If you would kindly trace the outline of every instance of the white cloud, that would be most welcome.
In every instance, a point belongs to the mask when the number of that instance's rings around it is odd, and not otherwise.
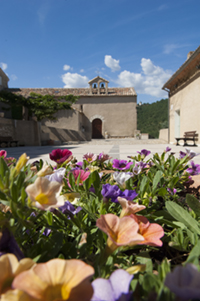
[[[148,59],[142,58],[141,62],[142,72],[140,73],[134,73],[126,70],[122,72],[119,74],[117,82],[122,86],[127,87],[134,87],[137,93],[146,94],[157,97],[166,97],[166,92],[162,91],[162,87],[167,80],[171,77],[172,73],[171,71],[162,69],[161,67],[157,66],[154,65],[150,59]]]
[[[112,72],[118,71],[122,68],[119,66],[119,60],[113,59],[111,55],[105,55],[104,62],[107,67],[111,69]]]
[[[64,88],[79,88],[84,87],[82,88],[88,87],[88,82],[89,80],[87,76],[85,76],[79,75],[81,74],[66,72],[68,73],[63,74],[62,77],[62,81],[65,83]]]
[[[7,64],[2,62],[1,61],[0,66],[2,70],[6,70],[7,68]]]
[[[16,75],[12,74],[11,77],[12,80],[14,81],[18,79]]]
[[[83,73],[84,71],[84,69],[81,69],[80,72]]]
[[[164,49],[163,53],[166,54],[170,54],[174,52],[174,50],[185,47],[187,45],[172,44],[166,44],[165,46],[164,44]]]
[[[45,22],[46,18],[50,8],[48,0],[44,0],[46,1],[40,2],[42,3],[37,12],[37,14],[39,21],[40,25],[42,25],[43,26]]]
[[[71,69],[71,67],[70,66],[65,64],[63,67],[64,68],[62,69],[66,71]]]

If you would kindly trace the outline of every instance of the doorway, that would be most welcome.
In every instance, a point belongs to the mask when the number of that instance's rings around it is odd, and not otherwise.
[[[92,123],[92,140],[93,138],[96,139],[101,139],[102,137],[102,120],[98,118],[97,118],[93,120]]]

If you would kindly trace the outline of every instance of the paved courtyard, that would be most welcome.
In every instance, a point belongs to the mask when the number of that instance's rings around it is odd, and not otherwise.
[[[166,148],[168,145],[171,149],[171,152],[174,152],[176,157],[179,157],[179,151],[185,151],[185,147],[168,144],[162,142],[162,141],[155,139],[141,140],[137,140],[133,138],[123,138],[121,139],[108,139],[106,140],[94,139],[88,142],[75,143],[69,143],[60,145],[48,146],[35,146],[17,147],[5,148],[7,152],[7,156],[12,156],[18,158],[22,153],[26,153],[30,158],[30,162],[41,159],[50,163],[54,163],[49,159],[49,154],[53,149],[60,148],[64,149],[65,148],[69,149],[78,160],[81,161],[84,154],[90,152],[97,154],[103,151],[108,154],[113,158],[124,159],[128,160],[127,156],[133,156],[137,154],[137,151],[144,149],[150,150],[152,154],[156,153],[161,154]],[[187,148],[189,148],[197,153],[200,153],[200,146],[196,147],[192,146]],[[194,162],[200,164],[200,155],[193,158]]]

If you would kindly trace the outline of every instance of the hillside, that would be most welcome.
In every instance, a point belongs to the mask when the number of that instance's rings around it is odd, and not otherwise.
[[[158,138],[159,136],[159,130],[163,128],[168,128],[168,99],[161,99],[161,100],[151,104],[146,103],[139,106],[138,104],[137,109],[137,129],[142,133],[147,133],[149,134],[149,138]]]

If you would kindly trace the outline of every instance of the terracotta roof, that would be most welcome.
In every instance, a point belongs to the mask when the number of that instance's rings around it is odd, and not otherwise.
[[[200,67],[200,46],[191,54],[191,55],[181,66],[171,77],[164,85],[162,88],[162,89],[166,89],[166,88],[170,90],[174,87],[175,84],[180,83],[182,84],[185,81],[190,77],[190,75],[194,73],[194,70],[198,71],[198,70]]]
[[[48,95],[46,94],[58,96],[63,96],[71,94],[75,96],[90,97],[95,97],[110,96],[108,97],[115,96],[135,96],[137,95],[133,87],[129,87],[131,88],[108,88],[108,94],[99,94],[101,95],[95,94],[90,94],[90,89],[88,88],[12,88],[6,89],[7,91],[21,95],[27,98],[30,94],[32,92],[43,95]]]

